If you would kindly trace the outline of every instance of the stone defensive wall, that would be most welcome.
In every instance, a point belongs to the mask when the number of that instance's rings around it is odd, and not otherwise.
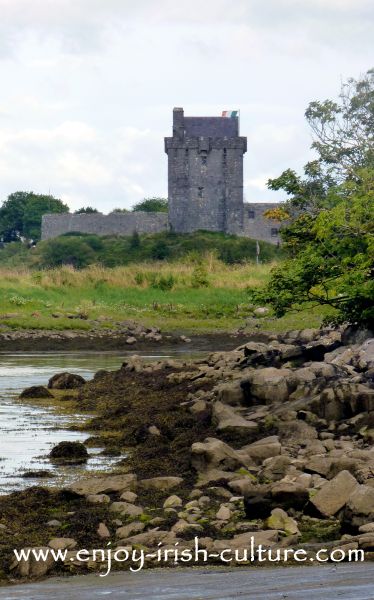
[[[111,213],[107,215],[96,213],[89,214],[85,213],[81,214],[72,214],[68,213],[58,214],[47,214],[42,216],[42,240],[50,239],[69,232],[76,232],[94,234],[101,236],[108,235],[116,235],[127,236],[136,231],[140,234],[145,233],[156,233],[168,230],[168,213],[152,213],[137,211],[126,213]]]
[[[277,207],[280,203],[244,203],[243,220],[243,236],[261,241],[265,241],[277,245],[281,243],[281,239],[279,233],[281,223],[280,222],[268,219],[264,216],[264,212]]]

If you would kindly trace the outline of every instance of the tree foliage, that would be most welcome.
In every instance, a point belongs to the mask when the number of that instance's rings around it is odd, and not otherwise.
[[[154,212],[168,212],[168,200],[164,198],[156,197],[146,198],[133,206],[132,209],[133,211]]]
[[[74,237],[68,237],[63,236],[43,243],[42,256],[42,266],[47,267],[52,267],[64,265],[70,265],[76,268],[82,268],[91,264],[95,261],[95,252],[88,240],[82,239],[78,236]]]
[[[271,303],[278,316],[296,308],[305,301],[332,306],[335,310],[334,322],[348,322],[373,326],[374,282],[374,224],[374,70],[357,81],[352,79],[342,86],[339,101],[312,102],[305,113],[314,135],[313,148],[319,157],[305,166],[303,178],[291,169],[285,171],[277,178],[268,181],[268,188],[275,190],[283,189],[289,198],[282,210],[290,216],[290,222],[281,228],[281,233],[288,259],[278,268],[274,270],[269,284],[260,299]]]
[[[16,241],[22,237],[36,241],[40,239],[42,215],[49,213],[61,213],[68,212],[68,206],[64,204],[61,200],[57,199],[50,195],[42,195],[31,192],[16,192],[8,196],[0,208],[0,236],[6,242]]]
[[[100,212],[97,209],[90,206],[86,206],[88,207],[81,207],[80,209],[76,210],[74,214],[92,214]]]
[[[372,326],[374,318],[374,171],[367,169],[358,182],[350,181],[330,190],[327,196],[333,207],[321,210],[317,216],[298,219],[294,227],[289,228],[297,242],[298,251],[278,268],[274,270],[269,284],[260,299],[271,303],[277,316],[281,316],[289,310],[306,301],[322,305],[328,305],[336,309],[336,322],[346,321]],[[287,244],[291,244],[292,238],[290,232]]]

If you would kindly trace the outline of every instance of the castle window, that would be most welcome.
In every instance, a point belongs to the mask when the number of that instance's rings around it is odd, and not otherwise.
[[[198,190],[198,197],[201,198],[203,197],[203,189],[204,189],[203,187],[199,187]]]
[[[248,210],[248,218],[250,219],[254,219],[255,217],[255,211],[253,210]]]
[[[279,229],[277,228],[271,228],[271,237],[278,237],[279,231]]]

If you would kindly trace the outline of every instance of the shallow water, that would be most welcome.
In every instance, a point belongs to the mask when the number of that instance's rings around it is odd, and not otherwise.
[[[46,385],[50,377],[58,372],[65,371],[77,373],[89,380],[98,369],[114,370],[120,367],[125,357],[133,353],[124,351],[118,352],[90,352],[41,353],[24,353],[0,354],[0,494],[39,484],[47,485],[66,484],[82,473],[82,465],[78,466],[61,467],[55,466],[49,461],[48,455],[52,447],[62,440],[73,440],[84,441],[90,435],[86,432],[71,431],[67,428],[74,423],[82,423],[88,419],[90,415],[61,415],[52,407],[43,406],[18,399],[19,393],[24,389],[33,385]],[[88,448],[90,456],[84,469],[88,471],[102,469],[114,464],[118,458],[100,456],[101,448]],[[183,356],[193,356],[197,354],[189,347],[151,352],[138,353],[149,359]],[[51,471],[54,478],[32,479],[21,477],[25,471],[41,469]]]

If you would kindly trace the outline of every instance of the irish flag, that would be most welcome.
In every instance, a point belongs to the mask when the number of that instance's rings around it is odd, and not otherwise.
[[[222,117],[233,118],[238,116],[239,111],[237,110],[233,110],[235,111],[222,111]]]

